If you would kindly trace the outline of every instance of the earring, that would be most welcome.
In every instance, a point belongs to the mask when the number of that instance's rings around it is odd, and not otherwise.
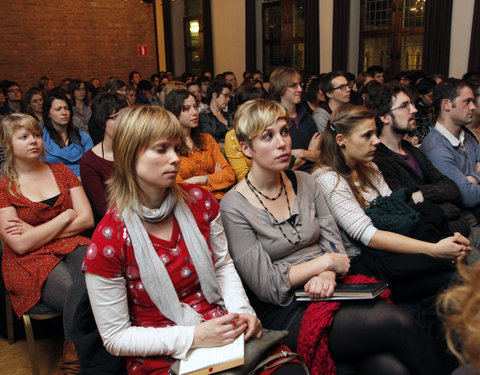
[[[345,144],[341,144],[340,146],[341,148],[345,148],[346,147]]]

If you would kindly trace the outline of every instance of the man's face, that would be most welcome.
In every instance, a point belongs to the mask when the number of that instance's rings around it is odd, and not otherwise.
[[[395,98],[393,98],[390,115],[392,120],[392,129],[398,134],[405,134],[411,132],[416,129],[415,118],[415,114],[417,110],[407,95],[403,92],[399,92]]]
[[[473,112],[476,107],[474,101],[474,97],[473,92],[470,87],[466,86],[460,89],[459,94],[451,103],[451,109],[448,113],[448,115],[455,125],[460,126],[466,125],[472,122],[473,116]]]
[[[374,76],[374,79],[380,83],[383,84],[384,82],[384,73],[382,72],[376,72]]]
[[[237,80],[235,75],[233,74],[229,74],[225,76],[225,82],[231,85],[233,90],[237,89]]]
[[[134,73],[132,79],[132,83],[136,85],[140,82],[141,78],[140,74],[138,73]]]
[[[22,92],[19,86],[15,85],[13,85],[7,89],[7,95],[6,99],[9,101],[14,102],[18,102],[21,100],[22,96]]]
[[[327,95],[331,100],[335,101],[340,104],[350,103],[350,87],[348,86],[348,82],[346,78],[342,76],[338,76],[340,77],[335,77],[332,81],[332,91]]]

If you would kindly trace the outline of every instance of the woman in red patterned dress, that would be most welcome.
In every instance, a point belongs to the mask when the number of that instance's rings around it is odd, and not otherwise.
[[[65,337],[68,341],[72,321],[74,305],[70,299],[69,290],[79,275],[88,239],[78,235],[93,226],[93,217],[87,197],[76,176],[63,163],[51,164],[40,161],[44,153],[41,127],[33,117],[22,114],[12,114],[2,121],[2,137],[6,158],[3,168],[4,174],[0,180],[0,234],[6,243],[3,253],[2,272],[15,312],[20,317],[38,303],[42,302],[55,310],[63,312]]]
[[[261,336],[261,325],[249,303],[229,255],[219,213],[219,205],[214,196],[204,189],[195,185],[175,183],[180,161],[178,154],[182,127],[173,114],[158,107],[142,106],[127,108],[121,111],[116,120],[117,124],[113,135],[115,170],[109,182],[109,210],[97,227],[87,252],[84,267],[91,305],[100,334],[108,351],[117,356],[126,356],[128,374],[166,374],[175,359],[183,359],[190,348],[220,346],[231,342],[244,331],[246,339]]]

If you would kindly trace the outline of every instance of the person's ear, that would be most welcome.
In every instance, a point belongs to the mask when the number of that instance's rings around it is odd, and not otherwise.
[[[253,154],[252,149],[247,143],[242,141],[241,143],[240,141],[240,147],[241,145],[242,152],[247,158],[251,159]]]
[[[333,91],[329,91],[331,92],[326,92],[326,96],[329,98],[332,98],[333,96]]]
[[[447,98],[443,98],[441,102],[441,106],[442,110],[449,111],[450,111],[453,106],[452,104],[453,104],[451,100]]]
[[[346,140],[343,134],[337,134],[335,138],[337,145],[341,148],[345,148],[345,142]]]
[[[388,125],[392,123],[392,117],[390,113],[386,114],[381,116],[379,116],[379,118],[382,122],[384,125]]]

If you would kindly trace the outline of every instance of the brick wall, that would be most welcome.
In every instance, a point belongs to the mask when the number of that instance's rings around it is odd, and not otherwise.
[[[88,80],[94,76],[99,77],[104,85],[109,76],[117,76],[126,82],[130,70],[138,70],[145,79],[157,70],[153,6],[149,7],[144,4],[139,4],[139,0],[79,0],[0,0],[0,79],[10,79],[20,82],[24,91],[37,84],[39,77],[46,75],[51,76],[57,85],[65,77]],[[138,55],[138,45],[148,45],[148,57],[142,57]]]

